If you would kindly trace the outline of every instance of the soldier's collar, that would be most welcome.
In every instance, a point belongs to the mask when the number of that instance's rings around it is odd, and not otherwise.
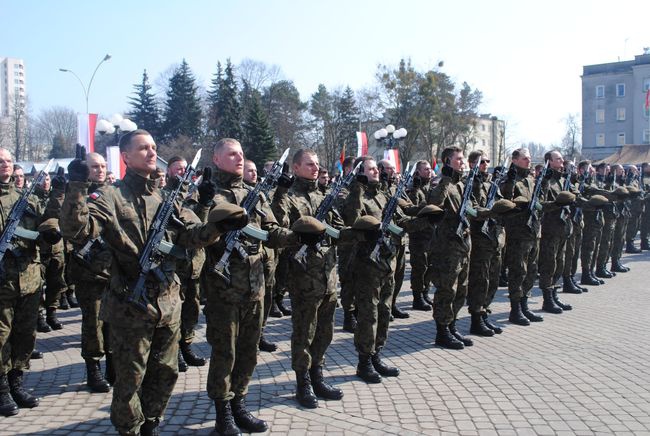
[[[124,184],[130,188],[134,193],[139,194],[143,194],[145,193],[150,194],[154,192],[157,186],[158,180],[147,177],[143,177],[127,167],[125,176],[123,180]]]
[[[517,176],[521,178],[525,178],[529,176],[530,174],[530,169],[528,168],[524,168],[518,167],[515,165]]]
[[[317,184],[317,180],[310,180],[300,177],[296,177],[295,181],[293,185],[294,189],[300,192],[314,192],[318,188]]]
[[[221,170],[216,168],[213,175],[213,179],[219,184],[223,186],[230,187],[243,187],[243,176],[230,173]]]
[[[464,174],[461,172],[457,171],[453,171],[453,173],[451,177],[451,181],[455,183],[456,183],[460,182],[463,178]]]
[[[559,180],[563,174],[561,171],[558,171],[554,169],[550,168],[548,169],[551,171],[551,175],[553,179]]]
[[[0,194],[4,195],[9,193],[15,186],[13,182],[13,177],[11,177],[7,183],[0,182]]]

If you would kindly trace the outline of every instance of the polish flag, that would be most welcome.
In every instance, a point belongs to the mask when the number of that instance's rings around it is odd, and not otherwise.
[[[77,142],[86,148],[87,153],[94,152],[94,143],[95,131],[98,115],[96,114],[78,114],[77,118],[78,124],[78,138]]]
[[[650,110],[650,86],[646,92],[645,108],[646,110]]]
[[[125,176],[126,166],[122,159],[120,151],[118,146],[106,146],[107,164],[107,170],[113,173],[117,179],[121,179]]]
[[[384,159],[388,160],[394,166],[396,173],[401,173],[401,168],[399,158],[399,153],[397,149],[388,149],[384,151]]]
[[[356,132],[358,146],[357,149],[357,157],[367,155],[368,151],[368,143],[367,136],[365,132]]]

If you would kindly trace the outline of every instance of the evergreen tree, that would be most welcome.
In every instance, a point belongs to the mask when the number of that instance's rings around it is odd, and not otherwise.
[[[151,91],[152,87],[149,82],[146,68],[143,73],[141,84],[134,84],[134,96],[129,98],[129,104],[132,108],[128,115],[129,118],[136,123],[138,127],[149,131],[154,138],[158,138],[161,133],[161,128],[160,111],[154,95]]]
[[[242,138],[241,115],[241,108],[238,99],[238,90],[232,63],[228,60],[224,71],[224,75],[222,76],[220,63],[218,66],[218,70],[212,81],[212,86],[209,94],[210,110],[210,117],[208,125],[210,134],[218,138],[228,137],[238,139]]]
[[[272,84],[264,89],[263,101],[263,106],[268,118],[279,149],[288,147],[297,148],[304,146],[304,139],[306,128],[304,121],[304,116],[308,105],[301,101],[299,93],[292,81],[282,80]]]
[[[168,139],[173,139],[183,135],[193,140],[198,140],[201,135],[201,121],[202,115],[199,96],[198,98],[198,89],[195,83],[195,79],[186,61],[184,59],[169,81],[169,87],[167,91],[167,99],[165,103],[163,130],[164,136]]]
[[[64,158],[69,156],[66,149],[66,143],[65,139],[62,134],[58,133],[53,137],[52,146],[49,157],[52,158]]]
[[[247,159],[253,160],[257,165],[260,169],[266,161],[275,159],[277,155],[277,150],[275,146],[269,123],[266,115],[262,108],[259,95],[255,92],[251,92],[249,111],[248,111],[245,122],[243,126],[244,134],[244,142],[243,144]]]
[[[352,150],[357,141],[356,137],[356,133],[359,129],[359,112],[354,93],[348,85],[340,97],[337,102],[338,140],[339,146],[345,144],[347,150]]]

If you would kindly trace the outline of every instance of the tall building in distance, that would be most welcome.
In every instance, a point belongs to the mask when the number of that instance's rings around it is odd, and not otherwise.
[[[625,145],[641,145],[650,143],[650,119],[646,104],[646,93],[650,85],[650,48],[645,48],[643,54],[635,56],[634,60],[584,66],[582,78],[582,154],[589,159],[598,160],[611,155]]]
[[[467,156],[472,150],[481,150],[492,161],[491,166],[495,166],[501,164],[504,159],[505,147],[505,121],[497,117],[490,114],[482,114],[474,120],[474,125],[469,135],[469,142],[465,148]],[[465,144],[456,144],[462,146]]]
[[[9,117],[16,103],[24,105],[26,96],[26,81],[24,61],[21,59],[5,57],[0,57],[0,117]]]

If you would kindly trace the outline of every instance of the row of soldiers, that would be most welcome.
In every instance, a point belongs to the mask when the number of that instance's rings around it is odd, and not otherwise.
[[[558,299],[556,282],[562,277],[564,292],[583,292],[573,278],[578,252],[582,261],[581,284],[596,285],[591,260],[605,258],[594,274],[612,276],[605,266],[611,257],[613,269],[622,270],[616,236],[624,235],[627,221],[617,214],[609,237],[600,224],[629,205],[636,180],[594,175],[589,162],[580,162],[575,172],[568,171],[558,151],[547,154],[548,167],[535,180],[530,173],[531,158],[526,148],[513,151],[512,165],[491,178],[487,171],[490,161],[477,152],[469,155],[470,177],[465,179],[465,159],[461,148],[444,149],[442,176],[433,183],[431,166],[419,161],[407,191],[390,163],[365,156],[343,162],[348,187],[338,186],[334,206],[323,211],[329,192],[314,151],[298,150],[281,174],[272,193],[260,193],[250,215],[241,208],[259,182],[254,164],[245,159],[240,143],[233,139],[222,139],[213,147],[214,172],[206,168],[200,184],[181,186],[183,201],[179,201],[164,238],[174,247],[146,281],[146,295],[156,313],[154,319],[130,303],[130,292],[140,272],[139,259],[160,203],[177,189],[188,167],[182,157],[169,160],[168,181],[163,190],[157,177],[155,140],[145,131],[137,130],[121,137],[120,150],[128,171],[116,185],[106,185],[104,158],[94,153],[70,163],[67,182],[61,174],[53,178],[48,204],[39,203],[21,225],[51,242],[62,237],[73,247],[70,263],[78,266],[75,285],[82,309],[82,355],[86,361],[89,387],[104,393],[114,386],[110,418],[120,434],[156,434],[177,378],[181,358],[196,366],[207,363],[190,349],[198,317],[200,294],[206,297],[207,340],[212,347],[207,390],[217,409],[216,433],[265,432],[267,424],[248,413],[244,399],[261,349],[274,347],[263,339],[262,329],[274,302],[287,288],[292,306],[291,355],[297,382],[296,398],[303,407],[317,408],[319,399],[340,400],[344,393],[328,383],[323,376],[325,353],[333,337],[337,282],[340,278],[345,329],[353,331],[358,356],[357,375],[367,383],[380,383],[383,377],[399,376],[400,371],[382,359],[391,317],[409,316],[394,304],[405,274],[405,237],[408,233],[414,310],[433,310],[437,345],[458,350],[473,343],[456,329],[457,315],[467,299],[472,320],[471,333],[487,337],[502,332],[488,317],[499,280],[505,250],[511,308],[510,321],[521,326],[543,319],[527,307],[538,265],[545,310],[555,313],[571,308]],[[28,368],[38,310],[31,296],[39,287],[40,279],[30,284],[17,277],[39,262],[37,242],[18,238],[16,244],[30,248],[4,257],[6,276],[0,291],[6,306],[1,319],[0,413],[11,416],[19,407],[35,407],[39,401],[22,388],[22,372]],[[14,185],[9,152],[0,148],[0,182],[3,222],[19,194]],[[238,235],[236,252],[222,264],[235,231]],[[99,360],[107,355],[107,377],[101,375]],[[432,302],[428,297],[428,283],[437,288]]]

